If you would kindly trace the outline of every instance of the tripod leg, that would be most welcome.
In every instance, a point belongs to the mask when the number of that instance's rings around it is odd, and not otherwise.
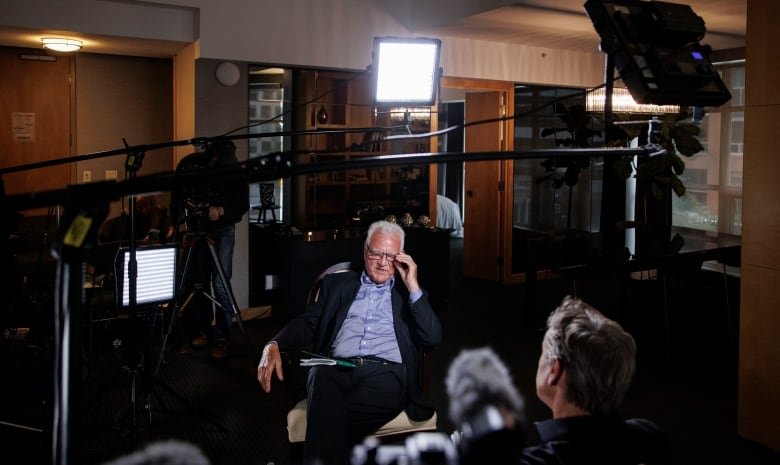
[[[191,247],[187,252],[180,282],[173,300],[176,303],[173,308],[171,314],[167,330],[163,339],[153,374],[154,378],[157,378],[159,371],[164,360],[164,356],[168,341],[178,314],[183,313],[197,293],[197,289],[193,290],[181,306],[179,306],[179,296],[183,291],[187,282],[191,265],[191,258],[194,247]]]
[[[226,277],[225,273],[213,244],[209,242],[207,242],[214,269],[221,284],[229,301],[230,308],[225,310],[230,312],[236,319],[240,330],[247,344],[247,349],[251,351],[251,343],[244,328],[241,316],[230,282]]]
[[[172,332],[178,313],[186,310],[192,300],[197,294],[197,290],[193,290],[181,306],[177,305],[172,309],[167,330],[163,339],[154,371],[154,377],[157,377],[163,361],[164,361],[164,356],[168,340]]]

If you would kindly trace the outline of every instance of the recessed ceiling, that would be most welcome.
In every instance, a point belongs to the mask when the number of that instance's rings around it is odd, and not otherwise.
[[[583,51],[598,50],[599,38],[584,10],[584,0],[525,0],[440,25],[427,28],[423,32],[430,34],[527,45],[550,48]],[[746,24],[746,0],[690,0],[684,3],[691,6],[695,13],[704,19],[707,33],[701,43],[710,44],[714,50],[744,47]]]
[[[518,0],[513,3],[466,17],[458,18],[413,32],[421,34],[518,44],[549,48],[582,51],[598,50],[599,38],[584,11],[584,0]],[[171,57],[187,44],[180,42],[91,35],[62,31],[40,30],[0,27],[0,45],[40,49],[40,37],[56,34],[74,38],[84,41],[84,52],[156,57]],[[710,44],[714,50],[744,47],[746,23],[746,0],[690,0],[686,2],[705,22],[707,33],[702,43]]]

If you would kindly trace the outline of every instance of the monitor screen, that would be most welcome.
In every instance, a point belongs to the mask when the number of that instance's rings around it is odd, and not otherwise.
[[[175,245],[156,245],[154,246],[139,246],[136,250],[137,273],[136,288],[136,305],[160,303],[173,300],[175,293],[176,260],[177,250]],[[121,257],[122,269],[119,278],[118,290],[120,295],[118,300],[124,308],[129,306],[130,297],[129,292],[128,265],[130,257],[130,252],[128,248],[121,248]]]

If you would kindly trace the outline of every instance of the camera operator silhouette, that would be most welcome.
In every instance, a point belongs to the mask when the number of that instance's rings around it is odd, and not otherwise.
[[[234,301],[230,285],[235,237],[235,225],[249,209],[248,186],[246,181],[224,180],[217,177],[218,181],[205,186],[187,187],[177,194],[174,205],[179,205],[184,214],[187,231],[183,240],[183,247],[190,247],[189,260],[195,260],[194,275],[189,282],[193,287],[212,285],[214,293],[214,299],[217,304],[212,314],[212,303],[202,298],[194,299],[194,312],[183,312],[187,336],[190,340],[179,348],[180,354],[189,353],[189,348],[202,348],[210,345],[210,357],[215,360],[221,360],[229,355],[228,346],[233,319]],[[209,145],[206,150],[188,155],[177,166],[177,174],[196,171],[213,170],[216,174],[239,173],[241,168],[235,154],[235,146],[230,140],[216,140]],[[208,245],[213,246],[217,259],[213,259]],[[212,319],[216,320],[213,332],[209,331]],[[223,270],[224,281],[220,278],[218,266]]]

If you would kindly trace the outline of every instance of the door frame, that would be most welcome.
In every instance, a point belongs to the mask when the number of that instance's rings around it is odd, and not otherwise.
[[[499,246],[500,256],[503,261],[503,265],[498,274],[498,280],[503,283],[516,282],[523,282],[524,275],[512,275],[510,263],[512,249],[511,238],[511,205],[513,205],[513,183],[514,161],[510,159],[498,160],[501,174],[499,180],[503,182],[503,186],[497,211],[499,222]],[[497,91],[504,92],[506,96],[505,107],[505,114],[510,115],[514,113],[514,97],[515,83],[511,81],[503,81],[443,76],[440,81],[440,88],[462,89],[467,92],[486,91]],[[502,149],[508,151],[514,150],[514,120],[510,118],[503,122],[503,134]],[[464,232],[464,241],[468,240],[468,231]],[[469,215],[469,211],[464,211],[464,219]]]

